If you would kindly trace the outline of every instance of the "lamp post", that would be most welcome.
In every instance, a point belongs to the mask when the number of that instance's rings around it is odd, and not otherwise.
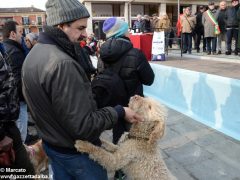
[[[131,24],[132,20],[132,11],[131,13],[132,9],[132,2],[136,1],[134,0],[129,0],[128,3],[128,16],[129,20],[128,18],[129,27],[132,28],[132,22]]]
[[[178,18],[179,20],[180,10],[180,0],[178,0]]]

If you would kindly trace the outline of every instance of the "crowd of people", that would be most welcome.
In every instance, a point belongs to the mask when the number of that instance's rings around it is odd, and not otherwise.
[[[157,14],[153,14],[151,18],[149,15],[145,15],[143,16],[140,14],[137,15],[137,20],[134,21],[132,27],[132,29],[136,32],[141,32],[145,33],[157,31],[156,32],[162,31],[169,32],[171,31],[171,23],[169,18],[167,14],[165,13],[158,16]]]
[[[194,47],[198,53],[200,50],[200,46],[201,40],[203,40],[202,49],[208,55],[213,54],[215,55],[223,53],[222,43],[225,42],[225,54],[230,56],[233,52],[237,56],[240,52],[240,15],[239,0],[231,0],[231,6],[227,7],[227,1],[220,1],[218,10],[216,8],[216,4],[213,2],[209,2],[208,7],[200,6],[198,12],[193,16],[190,6],[183,9],[183,13],[180,15],[176,26],[178,31],[177,35],[180,37],[182,34],[183,42],[183,53],[187,53],[191,54],[192,50],[192,40],[194,40]],[[236,42],[233,45],[233,40]]]
[[[175,36],[171,21],[170,20],[167,14],[165,13],[160,14],[159,17],[156,13],[151,15],[153,16],[151,18],[149,15],[145,15],[143,16],[140,14],[138,14],[136,18],[137,18],[133,23],[132,28],[133,32],[138,33],[148,33],[159,32],[163,31],[165,34],[166,39],[165,44],[167,48],[168,45],[171,49],[172,48],[173,40],[174,36]]]
[[[231,55],[232,53],[236,55],[240,54],[240,15],[239,0],[232,0],[230,6],[227,6],[227,2],[223,0],[219,2],[219,7],[214,1],[210,1],[207,6],[200,5],[196,14],[192,14],[191,7],[183,7],[183,13],[179,15],[179,18],[176,24],[176,35],[173,30],[172,23],[169,18],[167,14],[160,14],[159,17],[156,13],[151,16],[138,14],[132,26],[132,30],[137,33],[141,32],[146,33],[164,31],[167,42],[171,41],[175,36],[182,39],[183,43],[183,53],[187,53],[191,54],[193,48],[198,54],[200,51],[200,46],[202,41],[202,51],[207,53],[208,56],[212,54],[216,55],[224,53],[227,55]],[[171,45],[172,47],[172,43],[167,43],[166,46]],[[225,43],[224,48],[223,50],[222,44]],[[192,46],[192,41],[194,43]]]

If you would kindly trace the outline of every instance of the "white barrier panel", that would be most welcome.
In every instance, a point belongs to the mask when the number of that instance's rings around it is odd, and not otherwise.
[[[162,32],[154,32],[153,36],[152,45],[152,51],[151,49],[152,55],[152,60],[155,61],[161,61],[165,60],[165,35],[164,31],[160,31]]]
[[[224,133],[240,141],[240,80],[223,77],[219,76],[182,69],[156,64],[151,64],[155,74],[155,79],[153,85],[149,87],[144,85],[144,94],[147,96],[154,97],[171,108],[176,110],[188,116],[211,127]]]

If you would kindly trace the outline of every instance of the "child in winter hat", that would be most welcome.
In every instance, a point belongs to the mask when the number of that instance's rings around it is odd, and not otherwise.
[[[106,19],[103,24],[103,31],[106,35],[106,38],[115,37],[119,37],[123,36],[127,33],[129,28],[127,23],[119,18],[115,17],[111,17],[111,18]]]

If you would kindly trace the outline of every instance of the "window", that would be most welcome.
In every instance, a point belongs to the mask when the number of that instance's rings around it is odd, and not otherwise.
[[[131,10],[132,17],[136,17],[139,13],[140,14],[144,15],[144,5],[132,5]]]
[[[13,20],[13,18],[11,17],[0,17],[0,25],[4,24],[6,21]]]
[[[38,25],[42,25],[42,18],[43,17],[39,16],[37,18]]]
[[[125,6],[126,5],[122,4],[120,6],[120,16],[123,17],[124,17],[125,10]]]
[[[109,17],[113,16],[113,6],[109,4],[110,5],[106,4],[93,4],[92,6],[93,12],[93,16],[96,17]]]
[[[39,28],[39,32],[43,32],[43,29],[41,28]]]
[[[29,25],[29,18],[27,17],[22,17],[23,26],[24,25]]]
[[[152,16],[152,14],[157,13],[158,15],[158,5],[154,4],[155,5],[149,5],[149,11],[148,15]]]

